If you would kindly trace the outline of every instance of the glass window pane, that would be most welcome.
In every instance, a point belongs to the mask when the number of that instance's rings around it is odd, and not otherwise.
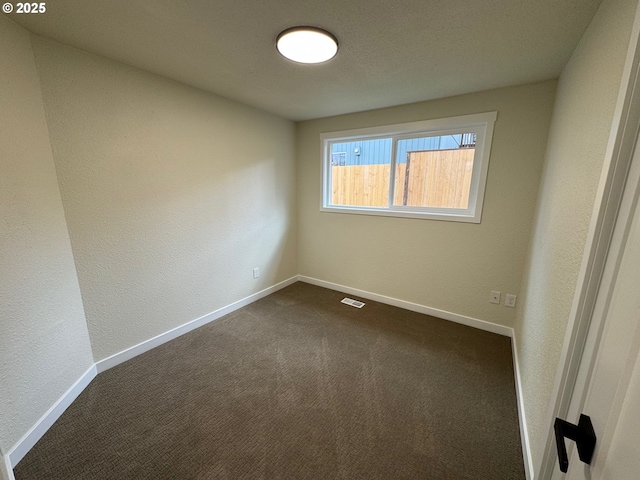
[[[394,206],[404,206],[467,209],[468,205],[475,150],[476,137],[475,133],[461,133],[461,134],[426,137],[399,140],[397,146]]]
[[[388,203],[390,180],[390,166],[392,143],[392,139],[376,139],[337,143],[332,143],[331,148],[331,204],[342,206],[380,207],[387,207]]]

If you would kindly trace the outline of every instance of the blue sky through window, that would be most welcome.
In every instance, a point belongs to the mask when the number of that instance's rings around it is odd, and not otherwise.
[[[364,140],[350,142],[332,143],[331,154],[340,154],[341,159],[344,158],[344,165],[390,164],[392,145],[392,138]],[[405,163],[407,151],[441,150],[458,149],[463,142],[470,142],[466,133],[450,135],[423,137],[399,140],[397,144],[397,163]]]

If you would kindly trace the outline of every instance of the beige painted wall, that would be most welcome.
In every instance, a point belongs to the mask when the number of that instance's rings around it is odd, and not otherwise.
[[[294,143],[294,123],[205,92],[38,37],[32,37],[40,76],[54,157],[77,268],[94,355],[98,361],[297,274],[297,257]],[[252,267],[260,266],[261,278],[252,279]]]
[[[555,88],[555,80],[543,83],[499,89],[444,99],[299,123],[297,132],[298,173],[299,270],[300,274],[504,325],[510,326],[514,319],[514,309],[489,303],[490,290],[518,294],[529,236],[534,205],[547,137]],[[321,160],[319,133],[477,113],[498,110],[493,140],[482,221],[478,224],[319,212]]]
[[[536,210],[515,328],[523,387],[525,409],[531,444],[534,466],[540,462],[547,425],[546,416],[577,280],[612,120],[637,0],[605,0],[564,70],[559,80],[551,128]]]
[[[5,455],[36,422],[74,383],[93,363],[86,323],[46,125],[41,92],[28,33],[5,18],[0,16],[0,69],[3,79],[0,96],[0,384],[0,449]],[[1,457],[0,471],[5,466]]]

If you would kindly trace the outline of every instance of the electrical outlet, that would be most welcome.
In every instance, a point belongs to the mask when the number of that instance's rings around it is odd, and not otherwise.
[[[491,291],[490,298],[490,302],[496,304],[500,304],[500,300],[501,292],[495,291]]]
[[[505,302],[505,306],[513,308],[515,309],[517,296],[516,295],[508,294],[506,296]]]
[[[259,278],[260,274],[259,269],[259,267],[255,267],[254,269],[253,267],[253,278],[255,279]]]

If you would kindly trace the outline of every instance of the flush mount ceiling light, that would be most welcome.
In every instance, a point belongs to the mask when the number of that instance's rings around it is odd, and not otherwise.
[[[315,27],[295,27],[286,30],[280,33],[277,39],[276,44],[277,49],[282,56],[296,62],[308,64],[321,63],[329,60],[335,56],[338,50],[338,45],[337,40],[333,35],[326,31]]]

